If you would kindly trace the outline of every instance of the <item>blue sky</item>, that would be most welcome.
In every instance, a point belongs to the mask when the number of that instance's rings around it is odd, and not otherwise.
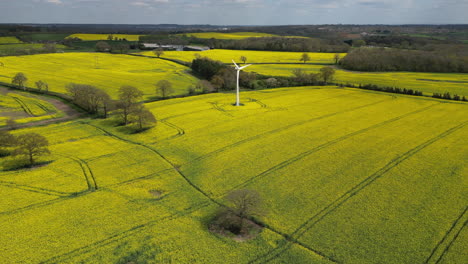
[[[179,24],[249,25],[317,24],[449,24],[453,23],[462,24],[468,24],[468,0],[288,0],[200,0],[196,1],[180,0],[0,0],[0,23],[101,23],[124,24],[160,24],[164,23]]]

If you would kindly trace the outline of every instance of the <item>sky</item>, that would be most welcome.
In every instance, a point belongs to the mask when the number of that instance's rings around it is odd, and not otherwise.
[[[316,24],[468,24],[468,0],[195,0],[191,1],[187,0],[0,0],[0,23],[70,23],[93,24],[201,24],[224,25],[273,25]]]

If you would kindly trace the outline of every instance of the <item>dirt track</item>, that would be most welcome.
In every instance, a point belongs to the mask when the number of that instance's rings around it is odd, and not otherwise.
[[[34,95],[29,94],[26,92],[22,92],[12,89],[6,87],[0,86],[0,93],[4,94],[9,93],[13,93],[34,98],[39,98],[52,104],[53,104],[56,109],[64,114],[64,116],[56,118],[27,123],[25,124],[17,124],[14,129],[18,129],[27,127],[40,126],[54,123],[58,123],[72,120],[81,117],[83,113],[80,112],[72,107],[68,104],[58,99],[53,98],[48,96]],[[6,129],[5,127],[0,129]]]

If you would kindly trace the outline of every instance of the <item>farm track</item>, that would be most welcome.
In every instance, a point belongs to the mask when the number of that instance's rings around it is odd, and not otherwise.
[[[101,131],[105,134],[109,136],[128,143],[138,145],[148,149],[155,153],[167,163],[171,166],[173,171],[174,171],[186,181],[194,190],[202,195],[206,198],[211,202],[221,207],[226,207],[225,205],[209,195],[199,187],[192,182],[187,176],[180,171],[179,167],[174,164],[158,151],[157,150],[146,145],[141,143],[132,141],[121,137],[92,124],[83,122],[85,124],[96,128]],[[257,224],[281,236],[287,240],[298,245],[311,252],[329,260],[336,263],[332,258],[328,257],[321,253],[296,240],[290,239],[288,235],[277,230],[263,223],[253,220]],[[206,206],[210,205],[208,202]]]
[[[234,117],[234,116],[223,108],[219,106],[218,102],[210,102],[210,103],[213,107],[213,109],[217,110],[223,114],[230,117]]]
[[[467,125],[468,121],[466,121],[458,125],[449,129],[435,137],[415,147],[389,162],[383,167],[356,185],[310,218],[293,231],[289,236],[294,239],[297,240],[315,225],[323,219],[365,188],[370,185],[389,171],[428,146],[444,138]],[[269,253],[253,260],[248,263],[266,263],[275,259],[290,248],[291,244],[286,243],[284,246],[275,248]],[[459,232],[461,232],[460,228]]]
[[[184,135],[185,135],[185,130],[182,128],[168,121],[167,122],[167,118],[165,119],[161,119],[160,122],[176,130],[177,132],[177,134],[170,137],[165,140],[173,139]]]
[[[94,191],[98,189],[98,186],[93,172],[88,163],[84,160],[77,157],[65,154],[55,154],[57,155],[68,158],[74,161],[80,165],[78,166],[80,166],[88,186],[88,191]]]
[[[280,132],[315,121],[324,119],[335,116],[341,114],[357,110],[364,108],[382,103],[390,100],[386,99],[387,100],[383,100],[364,105],[345,110],[336,112],[313,118],[294,123],[283,127],[268,131],[256,135],[239,141],[221,148],[196,158],[193,160],[188,162],[187,164],[197,161],[205,159],[218,154],[224,151],[251,141],[270,135]]]
[[[36,116],[27,105],[27,104],[22,101],[22,100],[16,97],[12,96],[9,97],[11,97],[18,103],[25,113],[29,115],[30,116]]]
[[[426,259],[424,263],[429,264],[436,264],[440,262],[458,237],[461,232],[466,226],[468,223],[468,207],[466,207],[462,213],[456,220],[451,227],[446,233],[442,239],[431,252],[430,256]]]

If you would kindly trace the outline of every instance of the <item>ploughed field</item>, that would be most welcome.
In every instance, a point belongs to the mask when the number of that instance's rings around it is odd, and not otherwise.
[[[155,84],[160,80],[167,80],[172,83],[176,94],[185,94],[189,86],[196,84],[198,79],[193,76],[189,73],[189,68],[172,62],[148,58],[125,55],[117,55],[97,53],[64,53],[62,54],[47,54],[28,56],[18,56],[2,57],[0,60],[4,65],[1,69],[0,76],[0,81],[10,83],[14,75],[19,72],[23,72],[27,76],[28,80],[27,86],[34,87],[35,82],[41,80],[48,83],[50,91],[62,93],[66,93],[66,85],[70,83],[76,83],[93,85],[106,91],[113,97],[116,98],[118,89],[123,85],[131,85],[143,91],[146,99],[156,96],[156,88]]]
[[[13,133],[37,132],[49,138],[52,154],[43,161],[53,161],[37,168],[18,171],[0,172],[0,245],[3,261],[7,263],[127,263],[130,258],[153,259],[160,263],[465,263],[467,241],[464,226],[468,218],[467,207],[468,105],[464,103],[331,87],[284,88],[241,93],[244,106],[234,107],[235,94],[213,94],[162,101],[146,104],[159,120],[157,126],[139,134],[127,134],[111,120],[95,120],[83,119],[72,122],[18,130]],[[268,213],[259,219],[267,226],[257,238],[247,242],[239,242],[212,234],[207,229],[207,224],[229,190],[244,188],[259,191]]]

